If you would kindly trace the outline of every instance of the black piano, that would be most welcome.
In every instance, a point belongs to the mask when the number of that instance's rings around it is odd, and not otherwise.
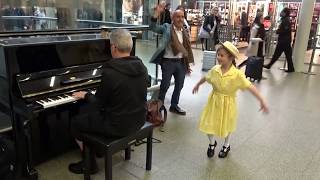
[[[12,118],[13,130],[16,135],[17,153],[19,164],[17,168],[20,173],[31,176],[37,172],[33,170],[34,166],[53,157],[66,152],[71,149],[76,147],[75,143],[69,132],[70,124],[70,110],[84,102],[78,101],[71,96],[72,92],[83,90],[94,92],[99,85],[101,80],[101,68],[104,62],[111,58],[110,47],[110,41],[107,39],[86,39],[76,38],[76,40],[70,40],[70,38],[58,37],[53,37],[49,38],[22,38],[2,40],[0,42],[0,110]],[[133,56],[136,48],[133,48],[132,53]]]

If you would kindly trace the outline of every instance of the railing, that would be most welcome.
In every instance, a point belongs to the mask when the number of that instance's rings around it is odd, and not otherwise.
[[[97,33],[101,31],[101,27],[106,30],[110,30],[118,28],[125,28],[131,31],[142,31],[149,30],[149,26],[147,25],[124,24],[122,23],[102,21],[77,19],[74,24],[75,26],[74,28],[62,29],[58,29],[58,23],[59,19],[54,17],[25,16],[1,16],[0,19],[4,25],[4,31],[0,32],[0,38],[5,37],[27,36],[52,35],[62,35],[84,33]]]
[[[57,18],[51,17],[47,17],[31,16],[1,16],[2,19],[7,20],[24,20],[22,19],[29,20],[47,20],[56,21],[59,19]]]

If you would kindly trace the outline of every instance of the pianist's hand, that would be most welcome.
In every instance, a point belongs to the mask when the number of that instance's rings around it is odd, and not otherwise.
[[[75,92],[71,95],[74,97],[78,99],[84,99],[86,94],[88,93],[85,91],[78,91],[80,92]]]

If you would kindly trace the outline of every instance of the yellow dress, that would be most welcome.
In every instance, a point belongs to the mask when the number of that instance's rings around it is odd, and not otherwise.
[[[199,130],[207,134],[211,134],[216,135],[220,137],[225,137],[231,132],[235,131],[237,122],[237,113],[236,94],[237,90],[249,88],[251,86],[251,82],[245,78],[244,73],[232,66],[226,73],[222,75],[221,67],[220,65],[216,65],[209,71],[205,77],[206,81],[212,85],[213,89],[208,98],[208,102],[203,111],[201,115],[199,126]]]

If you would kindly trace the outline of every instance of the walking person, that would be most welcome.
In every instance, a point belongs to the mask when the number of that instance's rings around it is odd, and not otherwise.
[[[205,30],[209,35],[209,42],[208,44],[208,39],[206,39],[206,43],[205,48],[207,50],[214,50],[216,45],[219,43],[219,35],[218,31],[221,20],[221,19],[218,13],[219,13],[219,11],[218,7],[215,7],[211,9],[211,12],[209,16],[206,16],[203,25],[203,30]],[[203,49],[204,38],[201,38],[202,48]]]
[[[255,56],[260,57],[263,59],[264,59],[265,51],[265,30],[263,22],[264,20],[263,15],[262,13],[258,13],[253,23],[253,25],[251,31],[249,44],[246,52],[246,56],[248,57]],[[237,67],[240,68],[246,64],[247,60],[245,60]]]
[[[179,103],[180,93],[184,85],[185,75],[191,73],[191,70],[189,64],[194,63],[194,59],[189,38],[188,32],[183,28],[184,22],[184,12],[180,10],[175,10],[172,14],[172,24],[165,23],[162,25],[157,25],[157,23],[159,16],[163,10],[163,6],[157,5],[155,9],[153,17],[151,18],[151,22],[150,26],[151,30],[155,32],[163,35],[163,42],[161,48],[160,46],[151,59],[151,63],[161,64],[162,78],[160,86],[160,91],[158,99],[164,102],[165,96],[168,89],[170,85],[171,77],[174,76],[175,82],[174,89],[171,100],[171,105],[168,111],[181,115],[186,115],[186,111],[185,111],[178,106]]]
[[[214,156],[215,150],[217,143],[213,136],[217,136],[225,139],[223,146],[220,151],[218,157],[221,158],[225,158],[230,150],[230,140],[231,134],[235,131],[237,123],[236,93],[239,89],[248,90],[257,98],[260,103],[260,110],[266,113],[269,111],[266,102],[255,87],[250,82],[241,71],[235,68],[235,59],[239,57],[239,51],[231,42],[227,41],[217,48],[217,58],[219,65],[214,66],[195,86],[192,91],[193,94],[198,92],[199,88],[203,83],[207,82],[212,85],[213,89],[209,96],[208,102],[203,111],[200,119],[199,128],[203,133],[207,134],[210,142],[207,151],[207,156],[210,158]]]
[[[286,58],[288,66],[288,70],[284,71],[290,73],[295,71],[294,66],[292,60],[292,53],[291,40],[292,42],[291,28],[290,17],[289,19],[290,12],[289,8],[284,8],[280,14],[281,18],[281,22],[277,31],[276,32],[278,35],[278,42],[275,51],[271,60],[269,64],[265,65],[264,64],[264,68],[269,69],[271,68],[273,64],[277,61],[283,52],[285,53]]]

